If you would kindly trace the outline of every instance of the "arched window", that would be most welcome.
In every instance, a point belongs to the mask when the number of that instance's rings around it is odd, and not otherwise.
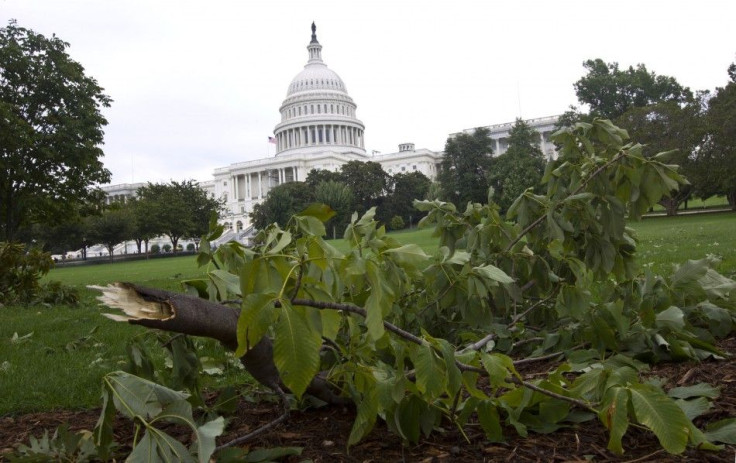
[[[242,221],[237,221],[236,227],[238,232],[242,231],[243,227],[243,225]]]

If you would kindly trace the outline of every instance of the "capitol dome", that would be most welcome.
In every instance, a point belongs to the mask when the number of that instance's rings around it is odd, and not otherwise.
[[[303,70],[293,78],[288,88],[286,97],[280,108],[281,121],[274,129],[277,146],[277,156],[283,153],[315,153],[328,151],[365,155],[364,140],[364,125],[355,115],[357,106],[349,95],[342,79],[323,62],[321,55],[321,47],[316,36],[316,27],[313,22],[311,41],[308,46],[309,59]]]

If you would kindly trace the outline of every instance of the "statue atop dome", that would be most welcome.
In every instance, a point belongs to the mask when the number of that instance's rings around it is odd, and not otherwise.
[[[312,32],[311,43],[318,43],[316,35],[316,26],[314,22],[312,22],[311,28]]]

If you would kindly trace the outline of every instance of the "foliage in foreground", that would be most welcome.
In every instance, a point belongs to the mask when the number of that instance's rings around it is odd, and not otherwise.
[[[626,133],[603,120],[560,132],[555,139],[562,147],[561,157],[546,168],[546,195],[526,191],[510,208],[507,219],[500,216],[496,205],[471,204],[460,214],[451,203],[419,202],[416,207],[429,213],[422,225],[435,227],[440,239],[439,253],[431,259],[415,245],[401,245],[376,226],[372,211],[353,221],[344,234],[352,249],[342,254],[321,239],[328,213],[315,206],[293,219],[285,231],[274,226],[260,234],[261,245],[249,250],[232,243],[202,260],[215,259],[222,268],[211,273],[206,292],[198,282],[199,292],[219,301],[243,297],[238,329],[239,355],[267,335],[274,337],[274,361],[284,384],[299,397],[319,370],[328,370],[330,380],[357,404],[358,414],[348,443],[355,444],[370,431],[378,418],[411,443],[448,421],[459,427],[476,418],[492,442],[503,440],[502,426],[512,427],[520,434],[550,432],[569,424],[598,418],[610,431],[609,450],[622,454],[621,438],[631,425],[651,429],[667,452],[681,453],[688,444],[703,448],[716,448],[692,423],[692,408],[669,397],[654,381],[642,380],[648,362],[724,356],[714,346],[715,337],[729,334],[733,327],[736,283],[716,273],[710,259],[685,263],[670,276],[640,275],[634,263],[637,242],[624,222],[627,216],[635,219],[684,181],[674,167],[641,155],[641,145],[625,144]],[[567,359],[545,379],[526,382],[516,370],[518,365],[551,355]],[[322,339],[330,339],[331,353],[325,355]]]
[[[724,420],[700,431],[691,421],[706,411],[719,390],[704,384],[664,391],[657,380],[646,376],[649,363],[668,360],[718,358],[726,355],[713,346],[716,338],[733,332],[736,309],[736,283],[716,273],[713,259],[686,262],[668,276],[642,275],[634,264],[636,240],[624,223],[627,216],[635,218],[683,181],[674,167],[641,155],[640,145],[624,144],[626,134],[606,121],[597,120],[557,134],[562,156],[546,168],[544,196],[527,190],[502,218],[496,205],[469,204],[463,213],[447,202],[418,202],[417,207],[429,213],[421,225],[435,227],[441,245],[432,258],[415,245],[400,245],[373,221],[374,210],[353,219],[345,234],[351,249],[341,253],[322,239],[330,209],[315,205],[292,219],[284,230],[274,226],[262,231],[255,249],[229,243],[212,252],[203,241],[199,262],[218,264],[206,279],[186,281],[192,292],[222,303],[240,298],[236,355],[252,354],[260,339],[273,338],[272,358],[257,358],[272,362],[282,383],[299,399],[318,372],[323,371],[332,385],[357,405],[357,417],[348,441],[351,446],[368,434],[379,418],[405,440],[415,443],[441,426],[479,423],[490,443],[502,441],[510,428],[520,435],[552,432],[566,426],[597,420],[609,430],[609,450],[623,454],[622,438],[631,427],[650,429],[668,453],[682,453],[687,446],[715,450],[734,433],[734,420]],[[526,381],[516,368],[525,363],[559,357],[560,365],[545,377]]]

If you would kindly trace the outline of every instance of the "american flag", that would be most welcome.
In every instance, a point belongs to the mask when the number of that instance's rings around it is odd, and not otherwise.
[[[276,144],[277,142],[276,138],[274,137],[269,136],[268,138],[268,142],[271,143]]]

